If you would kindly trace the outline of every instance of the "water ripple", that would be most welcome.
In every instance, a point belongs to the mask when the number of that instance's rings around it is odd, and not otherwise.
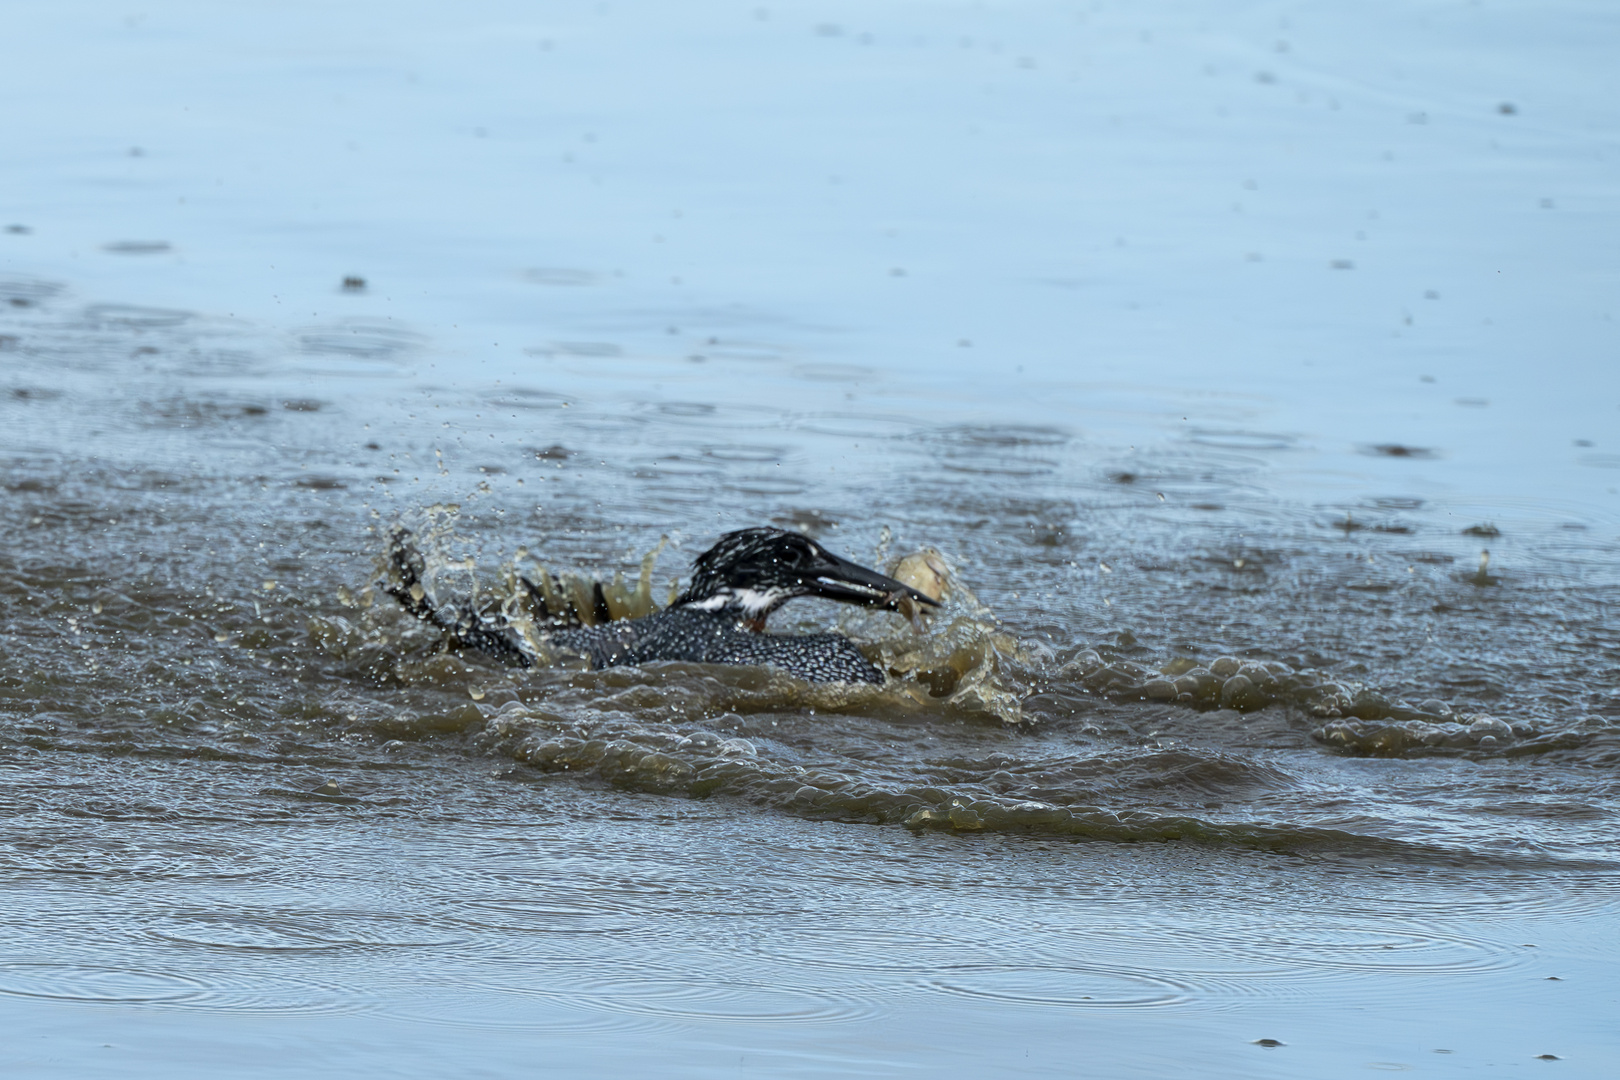
[[[0,994],[99,1004],[185,1004],[201,999],[208,991],[207,981],[170,972],[149,971],[127,966],[40,962],[0,962]]]
[[[1005,965],[952,973],[949,977],[924,980],[922,985],[936,992],[1032,1007],[1085,1009],[1098,1008],[1155,1009],[1183,1005],[1193,998],[1193,987],[1178,979],[1128,968],[1097,965],[1067,965],[1059,966]]]

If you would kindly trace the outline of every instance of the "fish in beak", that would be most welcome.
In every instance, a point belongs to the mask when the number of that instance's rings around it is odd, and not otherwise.
[[[828,599],[886,610],[903,612],[908,608],[915,610],[921,605],[931,608],[940,606],[937,600],[906,584],[828,552],[820,551],[814,563],[801,571],[801,581],[811,594]]]

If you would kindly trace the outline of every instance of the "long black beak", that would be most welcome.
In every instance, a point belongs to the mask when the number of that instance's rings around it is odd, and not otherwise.
[[[838,601],[900,612],[903,600],[936,608],[939,603],[925,594],[898,581],[830,553],[823,553],[817,563],[802,572],[802,580],[814,595]]]

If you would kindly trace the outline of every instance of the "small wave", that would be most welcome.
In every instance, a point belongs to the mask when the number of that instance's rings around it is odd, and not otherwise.
[[[1513,757],[1581,747],[1589,740],[1581,732],[1569,730],[1547,732],[1528,722],[1520,721],[1512,724],[1491,715],[1469,714],[1460,720],[1382,718],[1337,720],[1313,730],[1312,737],[1329,747],[1365,756],[1401,756],[1456,753]]]
[[[916,421],[903,417],[875,414],[841,413],[805,413],[793,419],[792,426],[797,430],[840,438],[863,438],[877,440],[896,439],[912,436],[918,428]]]
[[[740,463],[756,465],[778,463],[790,456],[790,451],[787,447],[778,445],[728,443],[703,445],[699,449],[704,457],[728,463]]]
[[[691,401],[664,401],[640,404],[639,411],[653,421],[671,425],[730,431],[768,429],[783,426],[782,413],[777,409],[765,406],[721,404]]]
[[[809,381],[828,382],[857,382],[869,380],[876,376],[875,370],[866,366],[831,363],[806,363],[796,365],[792,370],[792,375],[797,378]]]
[[[550,267],[526,269],[522,274],[523,279],[532,283],[546,286],[577,287],[596,284],[599,279],[597,274],[586,270],[571,268]]]
[[[808,489],[808,484],[779,476],[736,477],[725,485],[729,489],[745,495],[769,497],[784,497],[804,494]]]
[[[285,954],[294,953],[331,953],[339,951],[372,951],[445,946],[459,943],[460,938],[428,937],[400,932],[401,927],[390,920],[312,916],[308,918],[245,916],[194,916],[153,929],[151,935],[166,941],[226,952]]]
[[[324,325],[305,328],[296,333],[296,347],[300,353],[313,358],[323,358],[329,366],[334,361],[340,361],[342,370],[360,373],[370,369],[369,365],[394,365],[421,348],[425,341],[422,336],[392,322],[362,319],[347,319]]]
[[[556,409],[569,401],[568,395],[542,389],[518,387],[487,398],[489,404],[501,408],[516,408],[529,410]]]
[[[1194,428],[1187,436],[1188,440],[1201,445],[1233,450],[1291,450],[1298,445],[1298,437],[1289,434],[1261,432],[1239,429]]]
[[[60,283],[32,277],[7,275],[0,277],[0,299],[15,307],[26,307],[35,305],[50,299],[62,292],[65,286]]]
[[[207,399],[182,396],[173,396],[159,400],[139,402],[137,406],[142,419],[155,428],[190,429],[217,425],[267,415],[266,407],[251,401]]]
[[[623,347],[615,343],[591,341],[553,341],[544,345],[526,348],[525,354],[546,357],[567,357],[597,359],[619,358],[625,355]]]
[[[986,476],[1033,477],[1052,473],[1060,465],[1054,454],[1071,441],[1071,436],[1059,428],[1019,425],[984,426],[965,425],[922,432],[916,438],[933,453],[942,469],[951,472]]]
[[[169,253],[172,249],[172,245],[168,241],[156,240],[126,240],[110,242],[102,245],[102,250],[113,254],[136,255],[145,255]]]
[[[192,313],[184,310],[154,308],[122,304],[99,304],[86,308],[84,315],[85,320],[94,325],[107,325],[145,329],[167,328],[181,325],[193,318]]]
[[[942,428],[929,432],[922,437],[924,441],[946,446],[966,448],[991,448],[1005,450],[1021,447],[1060,447],[1071,441],[1072,437],[1067,431],[1056,427],[1033,425],[1005,424],[1001,425],[962,425]]]
[[[626,707],[656,708],[667,722],[674,712],[688,712],[688,724],[714,705],[712,690],[684,703],[677,686],[642,686],[642,694],[611,697],[600,704],[614,719],[581,719],[554,700],[532,706],[512,702],[492,716],[474,744],[545,772],[578,776],[621,789],[698,799],[725,796],[809,818],[897,825],[919,832],[988,833],[1123,843],[1187,842],[1200,845],[1303,854],[1318,852],[1449,863],[1465,856],[1449,849],[1336,829],[1248,822],[1224,823],[1192,817],[1004,797],[963,794],[924,785],[887,785],[828,770],[811,769],[767,756],[754,740],[701,728],[681,734],[666,723],[634,723],[625,718]],[[781,687],[761,689],[778,703]]]
[[[1093,649],[1084,649],[1057,670],[1057,681],[1069,681],[1112,700],[1172,703],[1197,710],[1230,709],[1245,713],[1276,706],[1297,709],[1318,721],[1311,737],[1333,750],[1369,756],[1391,756],[1460,754],[1515,756],[1579,747],[1587,736],[1570,728],[1553,730],[1534,720],[1516,719],[1511,722],[1487,714],[1454,712],[1447,704],[1434,698],[1414,704],[1392,699],[1375,688],[1295,668],[1277,661],[1241,660],[1226,655],[1206,664],[1190,658],[1176,658],[1157,669]]]

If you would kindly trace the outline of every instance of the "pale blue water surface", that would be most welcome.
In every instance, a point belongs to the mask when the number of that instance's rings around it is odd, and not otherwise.
[[[617,3],[7,5],[0,96],[0,1071],[9,1076],[393,1075],[1306,1076],[1620,1072],[1620,780],[1620,263],[1620,12],[1602,3]],[[932,546],[953,570],[949,615],[923,628],[802,604],[779,627],[841,625],[897,673],[884,692],[820,692],[764,671],[686,666],[522,672],[448,654],[374,590],[386,528],[402,520],[426,536],[437,593],[499,592],[511,564],[611,578],[658,548],[656,595],[721,531],[775,520],[872,566]]]

